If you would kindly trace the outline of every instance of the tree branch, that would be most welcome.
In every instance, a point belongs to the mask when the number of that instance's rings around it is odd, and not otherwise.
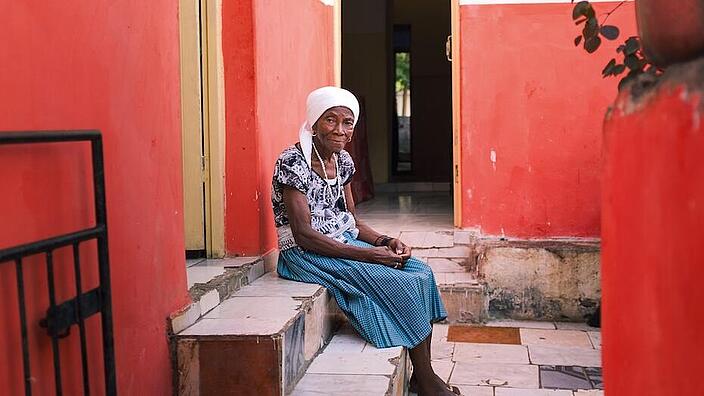
[[[615,8],[605,14],[606,16],[603,21],[601,25],[602,26],[604,26],[606,22],[611,15],[612,14],[625,3],[626,3],[627,0],[622,0]]]

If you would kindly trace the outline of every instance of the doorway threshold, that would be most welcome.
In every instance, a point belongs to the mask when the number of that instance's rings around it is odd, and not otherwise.
[[[451,191],[451,184],[448,182],[444,183],[428,182],[400,182],[396,183],[385,183],[375,184],[375,192],[384,193],[407,192],[447,192]]]

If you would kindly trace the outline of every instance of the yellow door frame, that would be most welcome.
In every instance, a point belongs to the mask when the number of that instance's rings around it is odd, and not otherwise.
[[[204,219],[205,249],[208,257],[221,257],[225,256],[224,237],[225,126],[224,105],[224,72],[222,55],[221,24],[222,0],[180,0],[180,9],[179,16],[181,36],[182,120],[183,145],[194,142],[193,133],[200,133],[193,125],[195,118],[202,121],[203,151],[200,163],[201,177],[204,183]],[[193,73],[199,73],[198,79],[202,88],[201,96],[193,94]],[[192,70],[194,59],[201,63],[200,72]],[[190,40],[194,37],[201,37],[200,43]]]
[[[202,150],[201,91],[200,56],[201,50],[199,36],[199,0],[180,0],[179,8],[180,38],[180,73],[183,176],[184,222],[185,244],[185,249],[189,251],[196,250],[205,250],[205,239],[204,232],[205,222],[204,203],[205,199],[203,190],[204,172],[203,154]]]
[[[225,257],[225,237],[224,233],[225,207],[225,129],[224,66],[222,48],[222,0],[200,0],[204,6],[202,14],[204,30],[203,41],[204,99],[205,140],[207,173],[208,177],[206,185],[206,250],[209,257]]]
[[[334,16],[333,29],[334,51],[334,85],[341,88],[341,78],[342,56],[342,0],[335,0],[333,10]]]

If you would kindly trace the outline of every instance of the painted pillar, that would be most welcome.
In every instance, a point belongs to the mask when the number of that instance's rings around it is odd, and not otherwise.
[[[571,1],[544,1],[462,0],[460,10],[461,44],[461,107],[462,227],[479,227],[484,234],[524,238],[565,236],[598,237],[600,230],[600,181],[601,117],[616,94],[617,79],[602,79],[600,72],[605,64],[616,55],[615,49],[622,40],[604,43],[597,53],[591,55],[573,45],[573,39],[581,30],[571,22]],[[632,3],[626,3],[608,21],[621,27],[621,39],[635,33],[635,21]],[[597,14],[612,10],[619,2],[596,2]]]
[[[242,2],[223,2],[223,48],[225,69],[226,125],[226,251],[232,255],[262,254],[276,247],[276,241],[270,197],[271,179],[275,161],[281,151],[298,140],[298,131],[305,117],[305,101],[308,93],[317,87],[334,84],[334,7],[317,0],[272,3],[260,0],[250,0]]]
[[[704,160],[704,109],[703,105],[704,59],[696,63],[670,68],[659,86],[634,99],[632,90],[619,96],[605,122],[605,132],[602,228],[603,345],[606,394],[623,396],[640,395],[704,395],[704,384],[699,377],[704,365],[704,341],[698,325],[704,315],[704,289],[700,284],[704,276]]]
[[[147,2],[98,0],[90,2],[48,0],[41,2],[0,2],[0,36],[5,37],[0,43],[0,130],[74,129],[95,128],[103,133],[118,393],[125,395],[166,395],[172,392],[171,362],[168,350],[166,316],[187,303],[182,201],[178,2],[157,0]],[[85,228],[93,224],[93,204],[89,146],[78,144],[49,144],[0,147],[0,248],[4,248]],[[38,324],[48,306],[46,269],[40,256],[25,261],[25,281],[34,395],[53,394],[54,385],[50,339]],[[0,340],[0,394],[23,395],[20,335],[14,266],[0,263],[0,327],[4,333]],[[74,326],[70,336],[60,341],[64,395],[82,394],[81,366],[78,331]],[[102,362],[99,339],[99,316],[93,316],[87,323],[91,391],[102,393]],[[54,252],[58,303],[76,296],[70,248]],[[94,243],[85,243],[83,247],[83,291],[96,286],[97,269]]]

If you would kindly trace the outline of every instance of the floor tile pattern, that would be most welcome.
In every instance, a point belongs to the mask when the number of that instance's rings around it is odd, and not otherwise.
[[[459,386],[465,396],[603,396],[601,361],[601,352],[592,341],[600,338],[599,329],[590,328],[583,325],[547,322],[515,321],[492,322],[483,329],[506,329],[516,331],[520,334],[518,345],[501,344],[491,337],[489,332],[484,333],[483,343],[459,341],[453,337],[460,325],[435,325],[433,343],[443,345],[442,349],[436,346],[433,351],[441,350],[445,353],[432,355],[434,369],[443,377],[450,371],[449,383]],[[451,345],[455,345],[450,356],[447,355]]]
[[[575,390],[582,389],[603,389],[602,378],[602,369],[597,367],[590,367],[586,368],[578,366],[540,366],[540,379],[542,388]]]
[[[455,342],[485,343],[490,344],[508,344],[521,345],[521,337],[518,328],[512,328],[477,326],[455,325],[449,325],[448,340]]]

